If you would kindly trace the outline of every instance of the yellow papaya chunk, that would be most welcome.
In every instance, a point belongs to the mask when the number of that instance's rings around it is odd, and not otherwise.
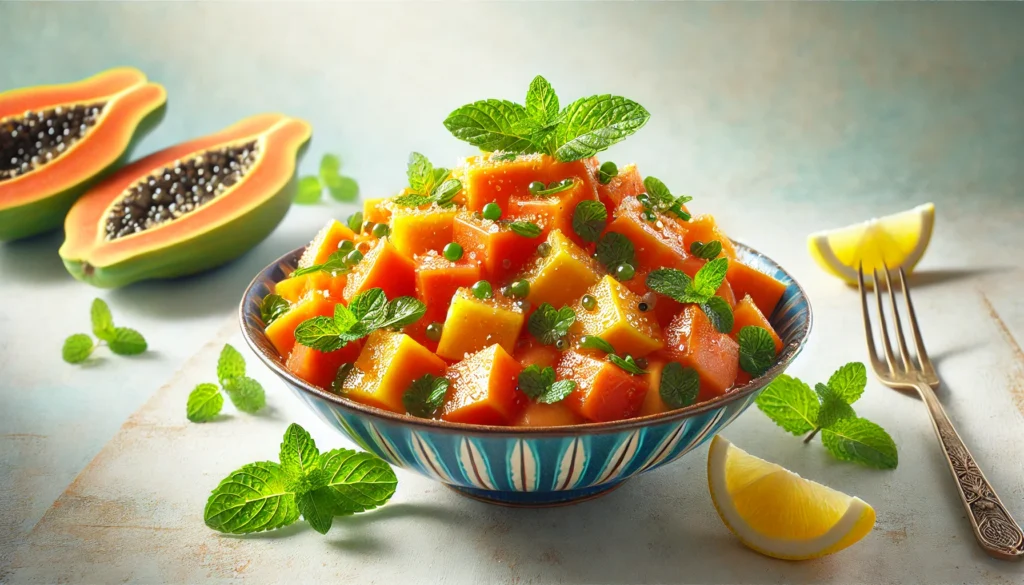
[[[437,355],[450,360],[462,360],[468,355],[498,343],[507,353],[512,353],[525,321],[523,311],[509,300],[498,295],[488,299],[477,299],[468,288],[463,287],[458,290],[452,300],[438,345]]]
[[[574,303],[602,278],[603,271],[599,264],[558,229],[551,231],[546,239],[549,249],[546,257],[538,253],[522,277],[530,283],[530,290],[527,299],[534,307],[546,302],[557,308]]]
[[[444,376],[447,365],[443,360],[405,334],[381,330],[370,334],[342,385],[341,393],[352,400],[368,405],[399,413],[406,413],[402,397],[414,380],[426,374]]]
[[[642,298],[609,275],[605,275],[598,284],[590,288],[588,293],[598,301],[593,310],[587,310],[579,300],[574,307],[577,317],[571,332],[577,336],[587,335],[600,337],[611,344],[618,353],[641,357],[665,347],[662,333],[652,311],[640,312],[639,305]]]
[[[396,207],[391,216],[390,231],[390,240],[397,249],[406,256],[412,258],[432,250],[441,252],[446,244],[453,241],[453,225],[456,214],[455,209],[442,209],[436,206],[423,209],[404,207]]]

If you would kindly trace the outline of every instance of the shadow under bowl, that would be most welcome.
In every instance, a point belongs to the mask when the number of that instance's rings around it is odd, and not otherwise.
[[[364,405],[309,383],[292,374],[265,335],[260,306],[263,297],[293,270],[304,249],[293,250],[261,271],[247,288],[240,306],[241,328],[246,341],[258,356],[304,402],[325,421],[362,447],[393,465],[412,470],[436,480],[468,497],[503,505],[536,507],[569,504],[590,499],[618,487],[623,481],[676,460],[708,440],[738,417],[773,379],[785,370],[806,344],[812,324],[811,307],[803,289],[775,262],[745,245],[735,243],[739,260],[776,278],[788,286],[769,320],[785,344],[772,367],[763,375],[715,399],[670,412],[607,423],[593,423],[563,427],[522,428],[460,424],[411,417]]]

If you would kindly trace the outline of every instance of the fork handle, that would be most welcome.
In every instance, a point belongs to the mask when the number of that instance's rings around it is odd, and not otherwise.
[[[933,425],[946,457],[949,468],[956,481],[961,499],[970,519],[977,540],[986,553],[993,557],[1006,560],[1020,560],[1024,554],[1024,533],[1008,512],[984,475],[952,424],[931,387],[920,383],[917,388],[923,400],[927,404]]]

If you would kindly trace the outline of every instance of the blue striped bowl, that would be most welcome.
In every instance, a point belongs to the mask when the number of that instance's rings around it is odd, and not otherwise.
[[[310,384],[290,373],[265,335],[259,307],[262,298],[272,290],[274,284],[292,271],[303,249],[295,250],[264,269],[247,288],[240,309],[241,326],[247,343],[270,369],[283,379],[293,392],[324,420],[364,448],[394,465],[424,474],[465,495],[490,502],[515,506],[540,506],[566,504],[591,498],[618,487],[623,481],[682,457],[723,429],[752,403],[758,393],[793,361],[807,340],[813,318],[807,296],[794,279],[770,259],[743,245],[736,244],[739,259],[780,279],[789,286],[769,319],[785,344],[775,365],[762,376],[724,396],[680,410],[618,422],[559,427],[521,429],[448,423],[401,415],[357,403]]]

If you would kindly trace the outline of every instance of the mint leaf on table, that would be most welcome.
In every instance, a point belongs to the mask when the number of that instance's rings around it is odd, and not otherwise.
[[[833,373],[828,381],[827,385],[847,403],[852,405],[861,396],[866,386],[867,380],[866,368],[864,364],[859,362],[852,362],[846,364]]]
[[[265,326],[270,325],[271,323],[290,309],[290,304],[282,296],[272,293],[266,295],[261,303],[261,317]]]
[[[615,354],[609,354],[607,357],[608,360],[628,373],[635,375],[642,375],[648,373],[644,369],[640,367],[632,356],[628,355],[622,356]]]
[[[815,389],[820,402],[820,408],[816,426],[823,429],[827,429],[831,428],[839,421],[843,419],[856,417],[854,410],[842,397],[831,388],[825,384],[817,383]]]
[[[321,534],[326,534],[332,526],[335,511],[338,507],[336,491],[329,487],[320,487],[296,496],[296,504],[301,515],[312,528]]]
[[[571,380],[564,380],[556,381],[556,376],[554,368],[549,366],[542,369],[535,363],[522,370],[518,377],[518,386],[521,391],[536,402],[544,404],[551,404],[559,402],[568,396],[576,387],[576,382]]]
[[[731,307],[721,296],[713,296],[699,306],[707,316],[716,330],[722,333],[730,333],[734,325],[734,315]]]
[[[576,315],[571,307],[565,306],[557,310],[548,303],[542,303],[529,318],[527,325],[527,329],[537,340],[546,345],[554,345],[568,334],[569,329],[576,320]]]
[[[865,419],[853,417],[841,419],[829,428],[822,430],[822,443],[831,454],[840,460],[856,462],[868,466],[883,469],[895,469],[898,464],[898,454],[894,441],[882,427]]]
[[[282,466],[286,472],[302,475],[305,475],[320,467],[319,459],[320,453],[314,441],[308,432],[299,425],[293,423],[286,430],[280,449],[279,457]]]
[[[243,376],[229,379],[223,387],[229,398],[236,408],[240,411],[250,414],[254,414],[263,408],[266,404],[266,399],[264,390],[260,384],[254,379]]]
[[[542,233],[542,229],[536,224],[532,222],[516,220],[509,222],[508,227],[515,233],[523,237],[530,238],[536,238]]]
[[[342,162],[339,156],[334,154],[326,153],[321,158],[319,169],[319,177],[322,182],[326,184],[340,176],[340,171],[342,166]]]
[[[146,341],[142,335],[136,330],[124,327],[118,327],[114,329],[114,337],[106,342],[113,353],[120,355],[137,355],[145,352],[148,346]]]
[[[80,333],[69,336],[64,342],[62,349],[62,358],[66,363],[77,364],[83,362],[90,356],[95,346],[93,340],[89,335]]]
[[[351,177],[339,176],[325,183],[325,184],[332,198],[340,202],[352,202],[358,200],[359,196],[359,186],[357,181]]]
[[[204,511],[204,520],[207,526],[220,532],[235,534],[254,533],[283,527],[298,521],[299,515],[295,494],[288,488],[289,476],[279,464],[266,461],[246,465],[234,472],[219,484],[209,498]]]
[[[692,368],[686,367],[677,362],[669,362],[663,367],[659,386],[659,394],[663,402],[672,409],[684,408],[695,403],[699,393],[700,380],[697,371]]]
[[[321,200],[323,189],[319,178],[314,176],[305,176],[300,179],[294,200],[296,204],[306,205],[318,203]]]
[[[820,405],[816,395],[807,384],[796,378],[781,373],[777,378],[770,383],[756,398],[756,404],[771,420],[791,434],[798,435],[813,431],[816,427]]]
[[[765,328],[754,326],[743,326],[737,336],[739,347],[739,361],[741,369],[754,377],[759,376],[770,368],[776,357],[775,343],[769,332]]]
[[[221,384],[225,384],[228,380],[245,375],[246,367],[245,361],[241,353],[229,344],[225,344],[219,356],[217,367],[217,377]]]
[[[187,403],[187,419],[193,422],[206,422],[212,420],[218,416],[222,409],[224,401],[220,389],[217,385],[209,383],[203,383],[198,385],[189,395]]]
[[[446,378],[425,374],[413,381],[403,395],[403,405],[409,414],[422,418],[432,418],[443,403],[450,384]]]
[[[91,321],[93,333],[98,339],[105,341],[109,341],[115,337],[114,332],[115,328],[112,316],[109,307],[106,302],[99,298],[95,298],[91,307]]]
[[[320,455],[320,467],[326,477],[326,486],[334,490],[336,494],[334,515],[344,515],[358,513],[384,505],[394,493],[397,485],[397,479],[394,472],[388,464],[372,454],[345,449],[335,449]]]
[[[562,161],[573,161],[593,156],[628,137],[645,125],[651,115],[641,105],[624,97],[608,95],[600,95],[579,99],[568,105],[561,114],[562,120],[556,128],[554,138],[558,146],[554,153],[556,158]]]
[[[601,202],[593,200],[584,200],[577,204],[574,210],[572,223],[574,232],[583,240],[589,242],[597,242],[605,228],[607,220],[607,210]]]
[[[613,272],[619,266],[623,264],[629,264],[635,266],[636,262],[634,245],[630,239],[619,233],[610,231],[604,234],[597,243],[596,250],[596,255],[597,259],[609,272]]]

